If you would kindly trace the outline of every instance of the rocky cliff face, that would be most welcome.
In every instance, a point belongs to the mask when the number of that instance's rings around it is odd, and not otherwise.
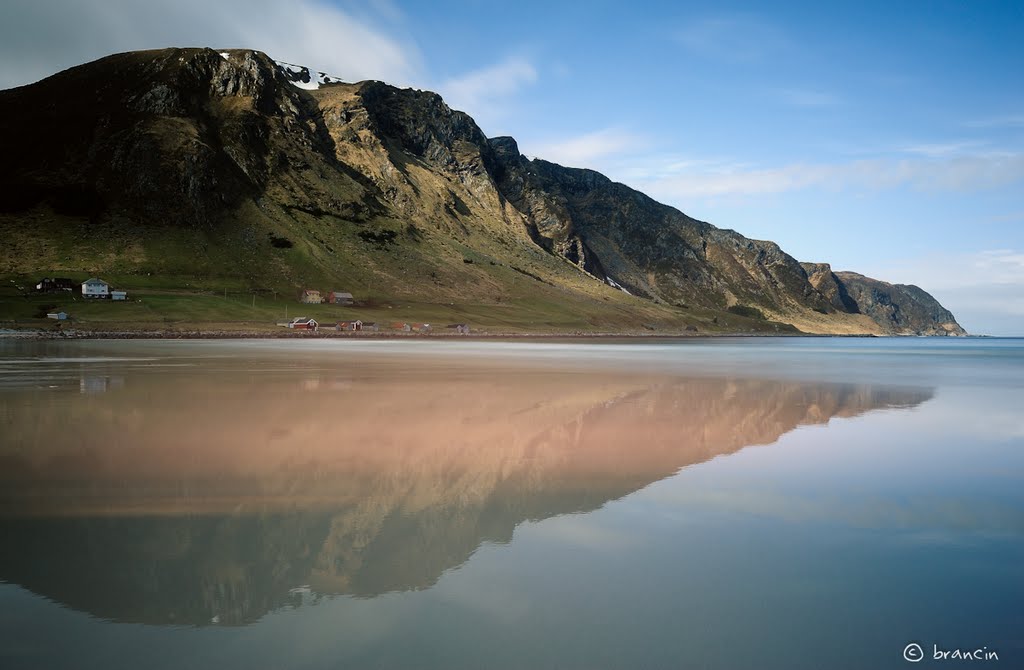
[[[123,253],[89,264],[89,271],[169,273],[233,272],[251,283],[271,278],[297,286],[316,277],[331,277],[429,301],[514,302],[532,295],[590,315],[602,300],[619,319],[635,319],[658,308],[661,318],[688,319],[697,309],[709,325],[728,312],[755,326],[774,320],[812,332],[962,334],[953,317],[920,289],[897,287],[871,292],[864,281],[841,279],[826,266],[802,264],[771,242],[752,240],[689,217],[599,173],[524,158],[512,137],[486,138],[469,115],[451,110],[438,95],[374,82],[351,84],[247,50],[172,49],[116,55],[77,67],[30,86],[0,92],[0,134],[6,159],[0,167],[0,223],[12,227],[39,218],[88,223],[114,230],[124,248],[142,249],[133,257]],[[203,240],[172,243],[189,247],[186,259],[172,267],[162,251],[180,231],[201,231]],[[270,242],[285,239],[296,250],[282,255]],[[26,268],[23,252],[9,265]],[[536,282],[524,293],[523,276]]]
[[[923,335],[962,336],[968,334],[956,321],[953,315],[928,293],[914,285],[891,284],[850,272],[834,273],[845,292],[855,303],[858,310],[882,325],[890,333],[904,335]]]
[[[723,309],[739,304],[762,307],[780,313],[792,308],[829,309],[828,301],[809,282],[801,265],[772,242],[756,241],[692,218],[591,170],[567,168],[541,160],[529,160],[520,155],[512,137],[490,140],[498,160],[495,172],[499,191],[526,217],[533,237],[546,249],[561,256],[602,279],[634,294],[678,304],[696,304]]]
[[[62,212],[100,217],[119,207],[140,221],[170,225],[214,226],[225,210],[257,195],[271,177],[274,159],[269,150],[269,136],[282,125],[284,112],[302,105],[298,92],[282,84],[272,64],[262,53],[242,52],[232,62],[209,50],[170,50],[115,55],[59,74],[38,84],[0,93],[0,123],[6,155],[14,157],[0,166],[0,210],[13,211],[46,201]]]

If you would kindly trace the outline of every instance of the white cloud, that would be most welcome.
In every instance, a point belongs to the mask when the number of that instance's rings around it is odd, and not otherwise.
[[[525,87],[536,82],[539,75],[531,62],[521,57],[511,57],[502,61],[441,82],[437,88],[450,107],[466,112],[475,118],[479,115],[483,118],[493,116],[500,111],[502,105]],[[477,121],[483,125],[482,120],[477,117]]]
[[[892,281],[911,284],[911,278],[938,289],[959,289],[970,287],[1004,285],[1024,287],[1024,251],[1009,249],[994,249],[962,254],[938,254],[920,258],[903,260],[897,264],[880,270]]]
[[[613,127],[557,142],[529,144],[526,153],[571,166],[592,167],[661,201],[681,203],[698,198],[713,199],[736,196],[758,196],[810,189],[859,192],[884,190],[904,187],[926,192],[945,191],[970,192],[1009,185],[1024,180],[1024,153],[989,149],[987,143],[973,140],[906,143],[867,150],[872,156],[820,163],[794,163],[772,166],[762,166],[728,157],[697,157],[673,153],[652,153],[645,150],[657,143],[648,137]]]
[[[0,9],[0,88],[26,84],[63,69],[116,52],[174,46],[208,46],[216,48],[252,48],[267,52],[272,58],[309,66],[351,81],[370,78],[406,85],[421,77],[420,57],[408,40],[398,40],[366,18],[358,18],[334,6],[315,0],[297,0],[288,4],[269,0],[178,0],[172,3],[140,2],[136,0],[105,0],[101,3],[60,0],[42,3],[32,0],[8,0]]]
[[[737,13],[711,17],[696,20],[683,27],[676,35],[678,42],[692,52],[704,58],[737,63],[754,63],[792,50],[793,46],[788,37],[776,26],[754,15]]]
[[[993,223],[1016,222],[1024,222],[1024,210],[1016,211],[994,216],[989,218],[984,222]]]
[[[924,156],[932,158],[964,154],[966,152],[978,149],[986,145],[983,141],[965,140],[963,141],[938,142],[914,144],[905,146],[899,150],[905,153]]]
[[[859,268],[870,276],[895,283],[915,284],[929,292],[956,316],[958,320],[969,332],[1000,335],[1024,335],[1024,251],[1012,249],[993,249],[959,254],[939,254],[903,259],[879,266]]]
[[[105,0],[101,3],[89,3],[78,0],[53,0],[44,4],[33,0],[11,0],[0,5],[0,88],[27,84],[61,70],[117,52],[175,46],[207,46],[215,48],[250,48],[264,51],[273,58],[322,71],[350,82],[374,78],[395,85],[431,88],[441,93],[451,107],[469,112],[482,125],[510,114],[515,94],[538,79],[538,72],[527,58],[515,57],[438,83],[426,72],[401,10],[390,0],[376,0],[357,10],[345,10],[322,0],[298,0],[288,3],[271,0],[178,0],[170,4],[136,0]]]
[[[822,91],[807,89],[797,89],[787,88],[775,91],[776,96],[784,103],[792,106],[801,107],[827,107],[836,105],[840,103],[840,99],[833,94]]]
[[[965,286],[933,289],[922,282],[914,282],[927,290],[945,307],[953,313],[961,325],[971,333],[1006,336],[1024,336],[1024,283],[1013,284],[1005,283],[982,284],[978,283]]]
[[[684,175],[700,174],[709,175],[725,175],[747,171],[754,169],[753,163],[736,161],[723,157],[699,158],[677,154],[633,155],[619,162],[616,173],[632,183],[650,183],[663,180],[669,180]]]
[[[965,125],[974,128],[1019,128],[1024,127],[1024,114],[1018,114],[1016,115],[1010,115],[986,118],[967,122]]]
[[[391,0],[366,0],[365,4],[374,10],[377,14],[386,19],[393,22],[401,22],[405,20],[405,15],[397,4]]]
[[[645,137],[617,127],[610,127],[562,140],[546,143],[542,142],[529,144],[525,147],[524,152],[541,158],[545,160],[571,167],[581,167],[595,169],[602,169],[602,159],[633,153],[647,146],[649,142]]]
[[[1000,250],[984,251],[974,256],[972,266],[978,271],[984,274],[992,283],[1024,285],[1024,252],[1005,249]]]
[[[860,160],[842,163],[794,164],[768,168],[728,167],[721,169],[685,169],[677,173],[640,181],[636,186],[656,198],[717,197],[735,195],[760,195],[814,188],[834,190],[875,190],[909,187],[925,191],[972,191],[1003,186],[1024,180],[1024,153],[953,155],[933,158],[884,158]]]

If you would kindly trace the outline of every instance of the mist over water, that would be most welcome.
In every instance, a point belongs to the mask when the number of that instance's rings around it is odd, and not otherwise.
[[[734,338],[684,341],[173,341],[0,342],[0,666],[19,667],[814,668],[904,667],[905,645],[996,649],[1008,668],[1024,656],[1024,412],[1024,345],[1014,340]]]

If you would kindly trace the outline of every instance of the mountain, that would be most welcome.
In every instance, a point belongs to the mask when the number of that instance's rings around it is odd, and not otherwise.
[[[114,55],[58,74],[35,84],[0,92],[0,130],[6,159],[0,166],[0,229],[11,242],[0,260],[0,272],[29,276],[42,272],[106,273],[139,290],[162,278],[163,288],[210,287],[218,280],[254,293],[291,292],[308,285],[347,287],[371,310],[411,303],[436,306],[439,319],[472,315],[500,326],[547,329],[765,331],[944,335],[965,334],[953,317],[926,293],[832,271],[826,264],[802,264],[772,242],[752,240],[689,217],[599,173],[524,157],[511,137],[487,138],[468,115],[450,109],[437,94],[370,81],[351,83],[249,50],[170,49]]]

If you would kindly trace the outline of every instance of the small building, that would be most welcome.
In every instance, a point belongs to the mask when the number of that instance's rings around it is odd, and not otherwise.
[[[425,333],[424,334],[431,332],[431,325],[427,323],[415,323],[410,325],[413,332]]]
[[[342,292],[332,291],[327,294],[327,301],[329,304],[344,305],[352,305],[354,302],[354,298],[352,294],[347,292]]]
[[[61,311],[54,313],[48,313],[47,318],[56,320],[61,321],[68,319],[68,313]]]
[[[362,331],[364,323],[360,320],[356,320],[352,321],[343,321],[336,324],[336,330],[341,331]]]
[[[315,319],[310,317],[296,317],[289,322],[288,327],[293,329],[310,330],[317,331],[319,324]]]
[[[82,290],[82,295],[87,298],[109,298],[110,294],[109,289],[109,284],[97,278],[90,278],[81,284]]]
[[[453,330],[459,334],[470,334],[470,327],[466,324],[450,324],[446,327]]]
[[[362,330],[365,331],[375,332],[379,332],[380,328],[376,322],[369,323],[362,323]]]
[[[406,332],[411,332],[412,328],[410,324],[403,322],[394,322],[389,325],[392,330],[398,330]]]
[[[315,289],[304,289],[300,295],[300,302],[307,304],[320,304],[324,301],[320,291]]]
[[[112,301],[123,301],[127,300],[127,292],[123,290],[112,290],[110,293]]]
[[[69,278],[43,278],[35,287],[37,291],[46,293],[60,291],[74,291],[78,283]]]

